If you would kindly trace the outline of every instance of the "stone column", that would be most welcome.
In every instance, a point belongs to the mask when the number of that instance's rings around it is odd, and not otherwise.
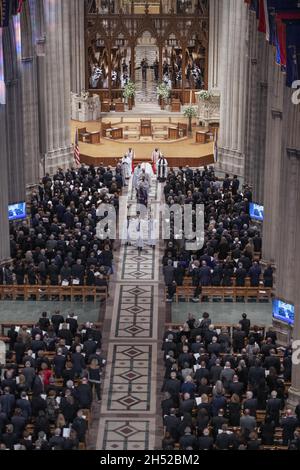
[[[246,4],[238,0],[228,0],[226,3],[226,8],[222,8],[222,23],[221,66],[221,124],[219,144],[219,169],[226,172],[234,173],[243,177],[244,171],[244,142],[245,120],[245,112],[247,81],[246,66],[247,68],[247,49],[248,17],[249,11]]]
[[[57,0],[44,0],[45,28],[46,35],[45,50],[45,73],[43,81],[40,85],[43,90],[45,105],[46,146],[45,159],[45,171],[52,173],[59,167],[65,169],[72,165],[72,151],[70,129],[70,94],[71,90],[70,73],[70,57],[71,53],[70,44],[70,3]]]
[[[290,272],[290,277],[294,274],[293,284],[295,293],[293,299],[295,307],[295,320],[293,332],[293,341],[297,341],[300,342],[300,291],[299,287],[300,271],[300,255],[298,243],[297,244],[297,248],[294,253],[294,268],[293,272]],[[293,406],[298,406],[300,399],[300,364],[293,361],[292,374],[292,384],[289,393],[289,404]],[[297,161],[297,178],[298,182],[297,189],[297,198],[296,203],[298,209],[295,216],[294,234],[297,234],[299,240],[300,220],[299,210],[300,204],[300,190],[299,192],[300,184],[300,148],[299,146]],[[298,346],[297,362],[300,361],[300,347]]]
[[[25,2],[21,16],[22,59],[21,67],[22,83],[23,109],[24,150],[25,164],[25,182],[27,187],[37,184],[40,178],[40,165],[41,161],[39,135],[39,110],[38,95],[37,72],[37,59],[35,51],[34,31],[35,17],[35,12],[31,2]]]
[[[292,90],[284,86],[283,112],[282,150],[281,179],[282,183],[280,187],[280,199],[279,226],[277,232],[278,236],[277,253],[277,262],[276,295],[290,303],[294,304],[295,308],[295,322],[293,330],[293,341],[300,341],[300,291],[299,287],[300,271],[299,239],[300,221],[300,136],[299,132],[300,122],[300,108],[292,103]],[[300,397],[300,365],[294,361],[292,372],[292,385],[289,395],[289,403],[294,406],[298,404]],[[297,357],[300,359],[300,352]]]
[[[248,86],[246,98],[246,104],[245,151],[245,179],[253,188],[253,195],[256,202],[263,204],[264,198],[265,159],[266,147],[266,132],[267,114],[268,92],[268,55],[271,49],[265,39],[265,35],[257,31],[257,19],[254,12],[250,12],[249,19],[249,52],[248,75]]]
[[[216,93],[220,93],[220,81],[222,78],[220,73],[221,49],[222,23],[222,10],[224,3],[222,0],[210,0],[209,5],[209,53],[208,64],[209,68],[208,77],[208,89]]]
[[[77,93],[86,88],[85,79],[85,29],[84,31],[85,23],[84,18],[85,14],[84,0],[69,0],[70,6],[70,40],[71,74],[71,91]]]
[[[278,228],[280,224],[280,204],[282,180],[282,159],[286,162],[286,155],[283,156],[282,146],[283,130],[283,113],[284,93],[283,95],[285,77],[282,73],[279,68],[275,66],[275,58],[274,53],[270,47],[268,64],[269,68],[268,87],[267,122],[265,161],[264,200],[265,214],[263,244],[263,259],[272,263],[276,263],[278,252]]]
[[[9,232],[8,211],[8,177],[7,158],[6,135],[6,118],[5,105],[0,104],[0,169],[1,167],[0,176],[0,221],[1,219],[0,228],[0,263],[5,260],[9,259],[10,255]]]
[[[9,202],[13,203],[20,202],[25,200],[24,158],[23,135],[22,91],[20,72],[20,57],[16,51],[17,43],[14,23],[11,18],[9,28],[4,28],[3,33],[4,65],[4,72],[6,88],[6,130],[7,146],[6,151],[7,155],[8,175],[8,194]]]

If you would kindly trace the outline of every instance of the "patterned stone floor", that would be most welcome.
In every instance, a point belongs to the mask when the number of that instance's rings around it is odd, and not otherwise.
[[[140,255],[136,247],[122,245],[120,250],[119,263],[117,267],[116,281],[112,284],[110,294],[113,299],[111,307],[106,313],[106,321],[110,324],[109,338],[107,344],[107,364],[103,389],[103,396],[100,413],[99,428],[96,449],[101,450],[150,450],[155,448],[157,402],[158,324],[159,270],[159,245],[154,249],[146,245]],[[160,201],[160,189],[155,178],[152,182],[150,197],[154,204]],[[131,183],[128,189],[128,205],[135,203],[134,193]]]

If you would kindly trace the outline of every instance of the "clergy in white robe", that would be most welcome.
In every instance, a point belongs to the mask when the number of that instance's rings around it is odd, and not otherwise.
[[[130,158],[126,155],[125,155],[122,160],[122,168],[123,182],[126,187],[128,185],[128,181],[130,178],[132,174],[132,164]]]
[[[142,164],[141,167],[141,172],[139,176],[139,182],[144,181],[146,181],[150,188],[151,184],[151,176],[153,176],[149,174],[143,166],[145,164]],[[151,169],[151,165],[149,165],[150,167]]]
[[[152,152],[151,161],[152,159],[152,165],[153,171],[156,175],[157,171],[157,163],[159,159],[161,156],[161,152],[157,148]]]
[[[158,237],[157,230],[157,220],[153,218],[151,214],[149,215],[148,226],[148,237],[149,235],[148,241],[148,245],[152,246],[154,249],[156,245]]]
[[[139,179],[142,172],[142,170],[141,165],[139,165],[135,168],[133,178],[133,187],[136,189],[138,189],[139,183]]]
[[[161,182],[165,182],[167,178],[168,170],[168,163],[164,156],[161,156],[157,164],[157,169],[158,181]]]
[[[126,156],[127,154],[127,156],[131,161],[131,163],[133,163],[135,158],[135,153],[133,149],[132,148],[128,148],[130,149],[128,150]]]

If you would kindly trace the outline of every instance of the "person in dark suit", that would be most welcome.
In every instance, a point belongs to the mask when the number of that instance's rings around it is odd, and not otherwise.
[[[240,182],[237,176],[238,175],[234,175],[231,186],[232,188],[232,193],[233,195],[237,195],[240,185]]]
[[[261,441],[262,440],[258,439],[258,436],[256,432],[251,432],[249,436],[249,440],[247,446],[247,450],[252,450],[256,451],[260,450]]]
[[[251,287],[259,287],[261,271],[261,268],[257,261],[254,261],[253,265],[252,266],[249,271],[250,281]]]
[[[88,426],[87,421],[84,417],[83,412],[84,411],[80,410],[77,413],[77,415],[72,424],[72,429],[76,431],[79,442],[85,442],[87,430],[88,430]]]
[[[173,409],[175,405],[175,404],[173,399],[170,394],[171,393],[166,392],[164,396],[164,399],[161,404],[162,412],[162,416],[169,415],[172,408]]]
[[[246,394],[246,399],[243,404],[243,409],[249,411],[249,415],[255,417],[256,417],[257,405],[257,399],[255,398],[253,398],[253,393],[252,391],[248,391]]]
[[[2,412],[5,413],[7,417],[11,416],[13,412],[15,404],[15,396],[10,392],[10,388],[9,387],[5,387],[3,393],[4,394],[0,396],[0,403]]]
[[[74,337],[78,329],[78,323],[74,313],[70,313],[70,314],[66,320],[66,323],[70,325],[70,331]]]
[[[75,394],[78,401],[79,405],[82,409],[90,409],[92,404],[93,399],[92,395],[92,391],[91,387],[88,382],[88,379],[84,377],[81,384],[77,387]]]
[[[170,411],[170,415],[165,416],[164,419],[164,423],[165,431],[169,433],[172,438],[177,442],[179,437],[179,434],[180,418],[176,416],[176,412],[174,408],[173,407]]]
[[[184,436],[182,436],[179,440],[180,448],[183,450],[189,449],[196,450],[197,448],[197,439],[193,434],[192,436],[191,428],[189,427],[187,427],[184,432]]]
[[[242,263],[239,263],[235,274],[236,276],[236,286],[239,287],[244,287],[245,285],[245,280],[247,276],[247,272]]]
[[[274,443],[274,438],[275,430],[276,426],[274,421],[271,416],[267,415],[266,416],[265,421],[260,427],[260,432],[262,440],[262,444],[265,445],[273,445]]]
[[[223,424],[221,430],[221,431],[216,438],[216,440],[215,444],[217,449],[220,450],[228,450],[232,444],[232,433],[228,433],[228,428],[227,424]]]
[[[58,333],[60,324],[64,323],[64,317],[59,313],[61,312],[57,311],[53,314],[51,318],[51,322],[53,326],[56,333],[56,334]]]
[[[19,440],[21,438],[27,422],[27,418],[26,418],[22,415],[22,411],[20,408],[16,408],[14,412],[14,414],[11,419],[11,423],[13,426],[14,432],[16,435]]]
[[[6,432],[3,434],[2,435],[1,439],[2,443],[4,443],[7,449],[12,450],[14,449],[14,444],[15,446],[18,442],[18,437],[16,433],[14,432],[14,428],[12,424],[8,424],[6,427]]]
[[[63,349],[59,348],[57,349],[57,353],[53,359],[53,363],[55,376],[56,378],[60,378],[62,377],[62,373],[65,368],[66,362],[66,357],[63,355],[62,350]]]
[[[22,392],[20,397],[16,402],[16,406],[21,410],[22,416],[23,416],[27,419],[29,419],[31,416],[32,412],[31,407],[31,403],[29,400],[26,392]]]
[[[298,423],[296,416],[294,416],[292,410],[288,409],[285,414],[285,415],[280,421],[280,425],[283,429],[283,445],[285,446],[289,444],[293,439],[294,437],[294,433],[297,427]]]
[[[11,326],[7,333],[7,337],[8,337],[10,341],[9,342],[9,347],[11,351],[14,350],[15,343],[17,342],[18,334],[15,326]],[[0,267],[0,271],[1,273],[1,269]],[[1,282],[0,284],[1,286]]]
[[[251,366],[249,370],[248,380],[249,382],[253,387],[258,386],[262,379],[265,379],[265,370],[261,365],[260,361],[258,359],[253,366]]]
[[[242,330],[242,327],[239,323],[233,333],[233,348],[234,352],[241,352],[241,351],[245,346],[245,339],[246,335],[245,331]]]
[[[211,436],[210,438],[210,433],[209,429],[205,428],[203,431],[203,435],[198,438],[198,449],[201,450],[213,450],[214,440]]]
[[[266,370],[270,370],[271,367],[274,367],[278,375],[279,374],[280,374],[281,369],[281,365],[280,358],[276,356],[275,350],[271,349],[269,354],[271,354],[269,356],[265,358],[265,360],[263,364],[263,366]]]
[[[185,393],[183,397],[183,400],[181,400],[179,408],[179,412],[182,416],[183,415],[186,413],[192,413],[193,409],[195,405],[195,400],[192,398],[191,397],[189,393]]]
[[[41,317],[38,322],[38,324],[42,331],[47,331],[50,325],[50,321],[48,317],[47,316],[47,312],[43,312]]]
[[[239,323],[241,326],[242,331],[245,332],[246,337],[248,337],[250,332],[251,322],[247,317],[247,314],[245,313],[243,313],[242,318],[239,322]]]
[[[222,409],[220,409],[217,416],[214,416],[211,420],[210,425],[212,426],[213,430],[213,435],[216,440],[219,430],[220,429],[222,429],[222,427],[224,424],[228,424],[228,420],[224,417],[224,410]]]
[[[243,393],[244,388],[244,384],[243,383],[239,381],[239,379],[237,375],[234,375],[231,383],[229,383],[228,390],[228,391],[231,395],[235,394],[241,397]]]
[[[268,265],[264,272],[263,276],[264,278],[264,287],[267,288],[273,288],[274,281],[273,280],[273,269],[271,265]]]

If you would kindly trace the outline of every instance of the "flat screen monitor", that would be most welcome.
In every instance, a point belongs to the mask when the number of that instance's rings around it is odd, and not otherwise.
[[[259,205],[255,203],[250,203],[250,215],[251,219],[261,221],[265,220],[264,219],[264,206]]]
[[[19,203],[13,204],[8,206],[8,213],[9,221],[21,220],[26,218],[27,217],[26,210],[26,203],[24,202]]]
[[[290,325],[294,325],[294,305],[290,304],[288,304],[278,299],[274,299],[273,302],[273,318],[277,320],[279,320]]]

